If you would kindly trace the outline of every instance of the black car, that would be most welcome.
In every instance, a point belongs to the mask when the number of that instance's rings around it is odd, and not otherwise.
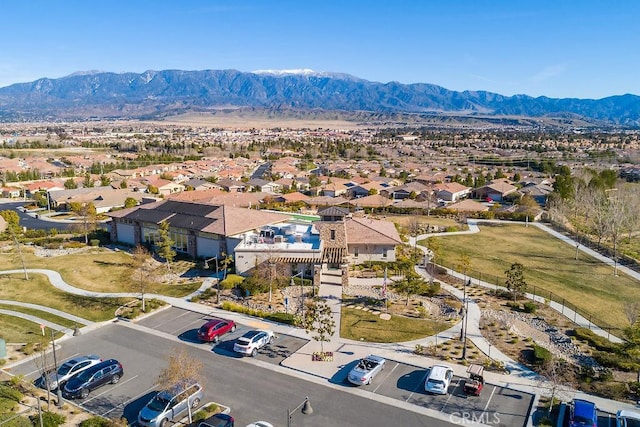
[[[65,385],[62,393],[65,398],[86,398],[91,390],[93,390],[105,384],[110,383],[114,384],[118,382],[123,375],[123,368],[120,362],[114,359],[109,359],[91,367],[81,372],[77,375],[69,380]]]
[[[228,414],[218,413],[204,420],[198,424],[198,427],[234,427],[234,418]]]

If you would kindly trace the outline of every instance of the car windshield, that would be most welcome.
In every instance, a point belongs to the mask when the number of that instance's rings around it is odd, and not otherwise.
[[[247,345],[251,342],[250,341],[248,338],[240,337],[242,338],[238,338],[237,343],[241,345]]]
[[[575,416],[574,417],[574,423],[576,423],[587,426],[590,425],[591,425],[592,421],[586,417],[580,416],[581,415],[577,415]]]
[[[58,374],[61,375],[66,375],[72,368],[75,364],[76,363],[74,363],[66,362],[68,363],[64,363],[58,370]]]
[[[160,395],[156,395],[148,404],[147,407],[152,410],[158,412],[163,412],[169,402],[165,397],[159,394]]]

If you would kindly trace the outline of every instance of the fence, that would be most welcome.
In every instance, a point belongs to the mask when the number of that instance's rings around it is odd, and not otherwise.
[[[624,329],[610,325],[593,314],[578,307],[561,296],[538,286],[532,285],[528,285],[523,292],[527,293],[529,298],[545,302],[548,306],[552,300],[559,305],[559,312],[572,320],[575,324],[579,315],[587,321],[587,326],[590,330],[599,329],[605,331],[607,335],[607,340],[612,335],[624,340],[623,333]],[[472,269],[467,271],[466,276],[472,283],[495,290],[506,289],[504,277],[496,276]],[[440,260],[439,266],[458,272],[459,266],[454,264],[450,266]]]

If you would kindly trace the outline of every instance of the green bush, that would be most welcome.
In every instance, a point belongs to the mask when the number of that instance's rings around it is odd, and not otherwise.
[[[28,417],[24,416],[20,416],[16,417],[15,413],[9,412],[7,413],[0,413],[0,425],[3,427],[28,427],[39,426],[39,424],[34,424]]]
[[[519,311],[520,309],[520,303],[511,301],[508,301],[505,305],[513,310]]]
[[[609,352],[605,351],[595,351],[593,354],[594,359],[600,364],[606,367],[624,371],[629,372],[638,370],[640,367],[640,365],[627,356],[622,354]]]
[[[66,417],[60,414],[55,413],[48,411],[42,411],[42,423],[43,427],[56,427],[64,424],[66,420]],[[29,416],[34,426],[39,424],[39,416],[37,414]]]
[[[529,301],[523,303],[523,311],[526,313],[535,313],[537,309],[537,305],[533,302]]]
[[[0,384],[0,414],[12,411],[17,404],[23,398],[23,394],[18,390],[6,384]]]
[[[619,344],[613,343],[604,337],[598,335],[594,332],[587,328],[580,327],[574,329],[574,334],[578,340],[588,341],[589,345],[593,347],[597,350],[607,352],[620,352],[623,347]]]
[[[552,360],[552,355],[550,351],[545,348],[535,344],[533,345],[534,361],[535,365],[544,365]]]
[[[110,427],[112,421],[99,416],[94,416],[92,417],[87,419],[83,421],[79,424],[79,427]]]
[[[194,413],[193,416],[193,421],[196,422],[201,421],[218,412],[220,408],[217,404],[213,403],[203,408],[202,408]]]
[[[242,276],[234,274],[229,274],[224,280],[220,281],[220,288],[223,289],[232,289],[242,284],[245,279]]]
[[[294,314],[288,313],[276,312],[278,313],[272,313],[265,316],[265,319],[277,322],[286,324],[295,325],[297,320],[296,316]]]

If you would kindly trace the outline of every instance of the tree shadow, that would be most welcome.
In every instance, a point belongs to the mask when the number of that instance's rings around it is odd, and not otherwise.
[[[137,418],[140,411],[158,392],[154,390],[149,392],[142,396],[130,402],[124,406],[122,416],[127,419],[129,425],[133,425],[137,423]]]

